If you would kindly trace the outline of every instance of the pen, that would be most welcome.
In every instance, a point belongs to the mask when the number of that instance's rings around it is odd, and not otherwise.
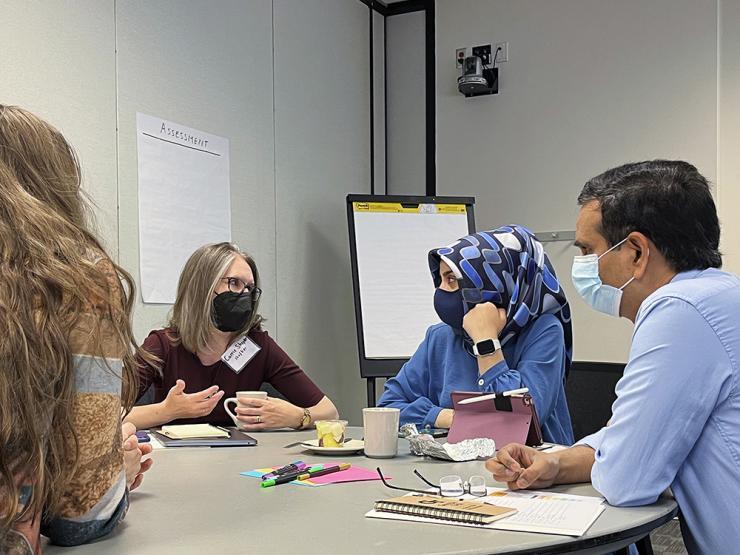
[[[261,482],[261,487],[265,488],[283,484],[291,482],[295,480],[300,476],[302,476],[304,471],[299,471],[288,474],[282,475],[275,478],[268,479]],[[320,466],[318,467],[312,467],[308,469],[309,473],[311,470],[320,471],[323,469]]]
[[[471,397],[460,401],[459,404],[469,404],[497,398],[496,397],[496,393],[492,393],[484,395],[475,397]],[[502,396],[511,396],[523,394],[529,392],[528,388],[522,388],[508,391],[501,393]]]
[[[277,477],[286,474],[302,471],[308,466],[302,461],[296,461],[272,471],[263,475],[261,479],[269,479]]]
[[[219,426],[213,426],[216,428],[229,434],[229,436],[231,435],[230,431],[226,428]]]
[[[270,470],[270,471],[262,475],[262,479],[271,478],[283,474],[296,471],[301,469],[302,461],[296,461],[278,468]]]
[[[310,469],[308,473],[301,474],[296,478],[299,480],[305,480],[324,475],[338,472],[343,471],[351,467],[351,465],[347,463],[342,463],[338,465],[326,468],[312,472]]]

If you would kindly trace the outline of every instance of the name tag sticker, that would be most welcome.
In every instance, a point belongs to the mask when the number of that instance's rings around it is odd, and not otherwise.
[[[247,336],[243,335],[232,343],[222,355],[221,360],[227,364],[237,375],[244,367],[261,349],[261,348]]]

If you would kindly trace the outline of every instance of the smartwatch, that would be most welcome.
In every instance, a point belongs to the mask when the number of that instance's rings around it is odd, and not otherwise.
[[[502,348],[498,339],[486,339],[473,344],[473,354],[477,357],[487,356],[493,354]]]

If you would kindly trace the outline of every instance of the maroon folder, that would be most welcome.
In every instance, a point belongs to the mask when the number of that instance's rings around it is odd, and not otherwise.
[[[451,392],[455,414],[447,439],[449,443],[456,443],[465,439],[488,438],[495,440],[497,450],[509,443],[520,443],[533,446],[543,444],[542,435],[534,404],[529,394],[510,396],[497,394],[496,398],[469,404],[458,404],[461,400],[486,394],[479,392]]]

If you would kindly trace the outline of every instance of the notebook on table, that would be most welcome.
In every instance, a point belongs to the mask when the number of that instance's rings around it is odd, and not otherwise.
[[[229,430],[208,424],[185,424],[183,425],[166,425],[161,427],[159,433],[173,439],[189,439],[212,438],[229,438]]]
[[[484,525],[517,512],[515,508],[501,507],[474,501],[468,501],[463,499],[421,495],[411,495],[376,501],[374,510],[379,512],[422,517],[471,524]]]
[[[151,430],[156,439],[166,447],[228,447],[251,446],[257,445],[257,440],[236,428],[222,428],[206,424],[192,424],[188,425],[177,425],[163,426],[158,430]]]
[[[507,508],[516,509],[488,522],[475,522],[463,520],[453,520],[413,513],[413,511],[395,512],[380,510],[376,502],[376,508],[368,512],[365,516],[371,518],[482,528],[487,529],[541,533],[579,537],[584,535],[605,509],[604,499],[600,497],[593,497],[541,491],[512,491],[495,488],[488,488],[488,496],[475,498],[469,495],[459,498],[473,504],[493,506],[499,511]],[[412,497],[414,493],[404,497]]]

